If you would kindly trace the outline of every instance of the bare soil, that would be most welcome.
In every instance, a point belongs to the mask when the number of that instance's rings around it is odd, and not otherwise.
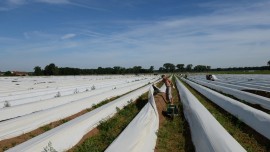
[[[166,100],[166,94],[164,93],[159,93],[157,94],[156,94],[154,98],[155,98],[155,101],[157,108],[159,116],[159,125],[160,125],[164,122],[165,118],[163,114],[163,111],[166,111],[166,103],[167,105]]]
[[[262,96],[268,98],[270,98],[270,92],[263,91],[257,90],[241,90],[243,91],[251,93]]]

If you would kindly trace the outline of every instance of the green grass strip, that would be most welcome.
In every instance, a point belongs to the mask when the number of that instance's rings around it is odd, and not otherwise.
[[[183,112],[183,107],[178,96],[179,96],[177,89],[172,89],[172,93],[174,102],[175,105],[179,106],[179,112],[180,110],[179,116],[175,116],[173,120],[170,118],[166,117],[166,118],[163,123],[159,126],[158,137],[156,148],[156,151],[161,152],[172,152],[176,151],[181,152],[191,152],[195,151],[193,144],[191,140],[191,136],[189,126],[187,121],[185,120]],[[173,78],[173,82],[175,85],[175,78]]]

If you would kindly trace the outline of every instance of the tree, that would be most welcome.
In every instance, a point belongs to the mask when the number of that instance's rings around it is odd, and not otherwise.
[[[59,70],[57,66],[56,67],[54,63],[50,63],[52,64],[47,65],[44,70],[44,74],[47,75],[58,75],[59,74]]]
[[[183,72],[184,70],[184,64],[177,64],[176,66],[179,72]]]
[[[199,72],[203,72],[207,70],[207,66],[203,65],[198,65],[194,67],[194,71]]]
[[[154,69],[154,66],[150,66],[149,71],[149,73],[153,73]]]
[[[164,72],[166,70],[162,67],[160,67],[159,70],[159,72]]]
[[[191,71],[193,66],[192,64],[188,64],[186,67],[186,69],[187,71]]]
[[[174,72],[175,70],[175,65],[171,63],[165,63],[163,66],[166,72]]]
[[[207,71],[211,70],[211,66],[206,66]]]
[[[133,68],[133,72],[136,74],[140,73],[142,69],[142,67],[140,66],[134,66]]]
[[[6,71],[4,74],[4,76],[11,76],[12,74],[12,72],[10,71]]]
[[[35,67],[34,68],[34,75],[39,76],[43,74],[42,71],[41,67],[37,66]]]
[[[169,72],[170,63],[167,63],[163,64],[163,67],[166,72]]]
[[[270,59],[267,63],[268,66],[270,66]]]

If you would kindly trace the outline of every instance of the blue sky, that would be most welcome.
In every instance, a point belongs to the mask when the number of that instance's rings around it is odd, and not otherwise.
[[[50,63],[54,63],[60,67],[72,67],[85,68],[110,67],[116,66],[131,67],[138,65],[148,68],[152,65],[157,69],[167,62],[175,64],[183,63],[196,65],[200,64],[215,67],[262,66],[270,60],[270,0],[264,0],[159,0],[46,0],[0,0],[0,71],[13,70],[32,71],[34,66],[44,66]]]

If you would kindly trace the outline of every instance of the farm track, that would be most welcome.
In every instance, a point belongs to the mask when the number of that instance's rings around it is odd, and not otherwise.
[[[230,114],[209,100],[191,87],[189,85],[182,81],[183,84],[189,89],[192,94],[196,96],[199,100],[207,109],[218,121],[241,145],[249,152],[253,152],[258,151],[263,152],[267,152],[270,150],[270,146],[269,145],[270,141],[258,133],[235,117]]]
[[[157,144],[155,150],[155,152],[165,152],[172,151],[187,152],[191,152],[195,151],[195,149],[191,139],[191,136],[189,127],[188,123],[185,119],[183,111],[183,106],[180,100],[179,95],[177,88],[173,88],[172,91],[174,103],[176,105],[179,107],[179,115],[174,117],[174,119],[169,118],[171,117],[166,117],[164,113],[166,110],[166,97],[165,93],[159,93],[155,95],[155,99],[158,111],[159,111],[159,116],[160,122],[158,134]],[[176,86],[175,82],[175,78],[173,78],[174,87],[175,86]]]

